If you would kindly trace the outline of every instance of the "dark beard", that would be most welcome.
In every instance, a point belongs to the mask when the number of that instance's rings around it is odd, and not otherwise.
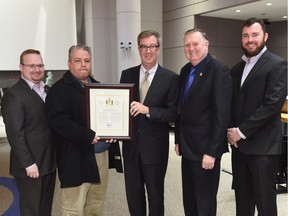
[[[242,49],[246,57],[252,57],[258,55],[265,46],[266,44],[264,40],[263,40],[259,47],[256,48],[255,51],[253,51],[251,52],[244,48],[244,47],[242,44]]]

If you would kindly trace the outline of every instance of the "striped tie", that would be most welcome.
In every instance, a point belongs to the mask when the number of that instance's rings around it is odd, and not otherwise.
[[[150,83],[149,82],[148,75],[149,77],[149,72],[147,71],[146,70],[145,75],[141,83],[140,90],[140,102],[143,103],[144,101],[149,88]]]

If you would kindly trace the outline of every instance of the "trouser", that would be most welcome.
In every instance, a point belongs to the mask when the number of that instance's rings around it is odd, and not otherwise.
[[[62,198],[61,202],[62,212],[62,216],[101,216],[103,211],[104,204],[107,186],[108,176],[108,168],[109,164],[108,159],[108,151],[103,152],[95,154],[99,171],[100,179],[101,183],[97,184],[93,183],[84,183],[78,187],[74,187],[66,188],[62,189]]]
[[[164,180],[166,172],[167,166],[167,161],[161,163],[155,164],[146,164],[141,160],[139,156],[135,156],[133,159],[129,160],[124,158],[124,169],[125,183],[126,193],[129,210],[131,216],[146,216],[146,192],[147,192],[148,202],[149,216],[164,216]],[[145,185],[146,187],[146,191],[145,193]]]
[[[217,208],[217,195],[219,183],[220,175],[220,160],[218,159],[215,160],[214,168],[210,170],[202,169],[202,161],[196,161],[188,160],[182,155],[182,183],[183,197],[183,201],[185,216],[216,216]]]
[[[279,156],[275,155],[246,155],[240,152],[240,150],[233,148],[232,153],[233,186],[235,190],[236,208],[236,216],[254,216],[255,206],[257,207],[258,215],[261,216],[277,216],[276,189],[276,177],[278,161]]]
[[[19,178],[15,177],[15,179],[19,192],[20,208],[20,212],[21,216],[51,216],[51,212],[54,193],[55,184],[56,176],[56,171],[46,175],[40,176],[36,179],[32,178]]]

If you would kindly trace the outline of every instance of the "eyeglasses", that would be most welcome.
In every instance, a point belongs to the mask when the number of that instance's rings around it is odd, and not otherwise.
[[[27,67],[30,69],[36,69],[36,68],[40,69],[44,69],[45,65],[43,64],[37,64],[39,65],[33,64],[20,64]]]
[[[148,49],[149,48],[151,52],[154,52],[156,49],[157,47],[158,49],[159,45],[149,45],[151,46],[144,45],[140,45],[139,47],[142,51],[146,51],[147,53]]]

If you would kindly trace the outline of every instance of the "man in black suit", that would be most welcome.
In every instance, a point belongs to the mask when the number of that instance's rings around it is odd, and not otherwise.
[[[192,29],[187,31],[184,36],[184,47],[186,58],[190,61],[181,69],[179,85],[179,94],[178,99],[179,103],[175,137],[176,144],[175,149],[177,155],[182,155],[182,176],[183,198],[184,210],[186,216],[216,216],[217,202],[216,198],[219,183],[220,169],[220,160],[223,153],[228,151],[227,141],[226,137],[229,120],[232,86],[231,78],[229,68],[218,61],[211,57],[208,51],[209,42],[206,33],[200,29]]]
[[[233,84],[233,90],[231,114],[231,127],[228,131],[228,139],[232,146],[233,187],[235,190],[237,216],[253,216],[256,204],[259,216],[277,216],[276,191],[276,180],[278,157],[282,152],[282,141],[280,116],[282,107],[286,97],[287,85],[287,61],[275,55],[268,51],[265,44],[268,38],[265,25],[263,21],[255,18],[250,18],[244,24],[242,28],[242,47],[244,54],[241,61],[231,69]]]
[[[176,103],[178,80],[178,75],[162,67],[158,64],[159,48],[160,44],[159,40],[160,36],[156,31],[149,30],[141,32],[138,36],[138,49],[141,59],[142,64],[123,71],[120,80],[121,83],[134,83],[136,87],[135,89],[134,100],[131,104],[130,112],[133,117],[133,141],[123,142],[124,171],[127,200],[131,216],[146,216],[146,208],[145,185],[149,203],[149,216],[164,216],[164,180],[167,167],[169,147],[169,122],[176,121]],[[145,87],[147,89],[147,84],[150,86],[145,98]]]
[[[52,143],[52,139],[45,112],[45,100],[46,94],[45,89],[45,85],[42,80],[44,76],[45,72],[43,61],[39,50],[28,49],[23,52],[20,57],[20,65],[21,77],[17,83],[5,92],[2,103],[2,113],[8,140],[11,147],[10,162],[10,173],[14,176],[19,191],[20,207],[21,216],[51,216],[51,211],[54,192],[56,170],[56,163],[54,149]]]

